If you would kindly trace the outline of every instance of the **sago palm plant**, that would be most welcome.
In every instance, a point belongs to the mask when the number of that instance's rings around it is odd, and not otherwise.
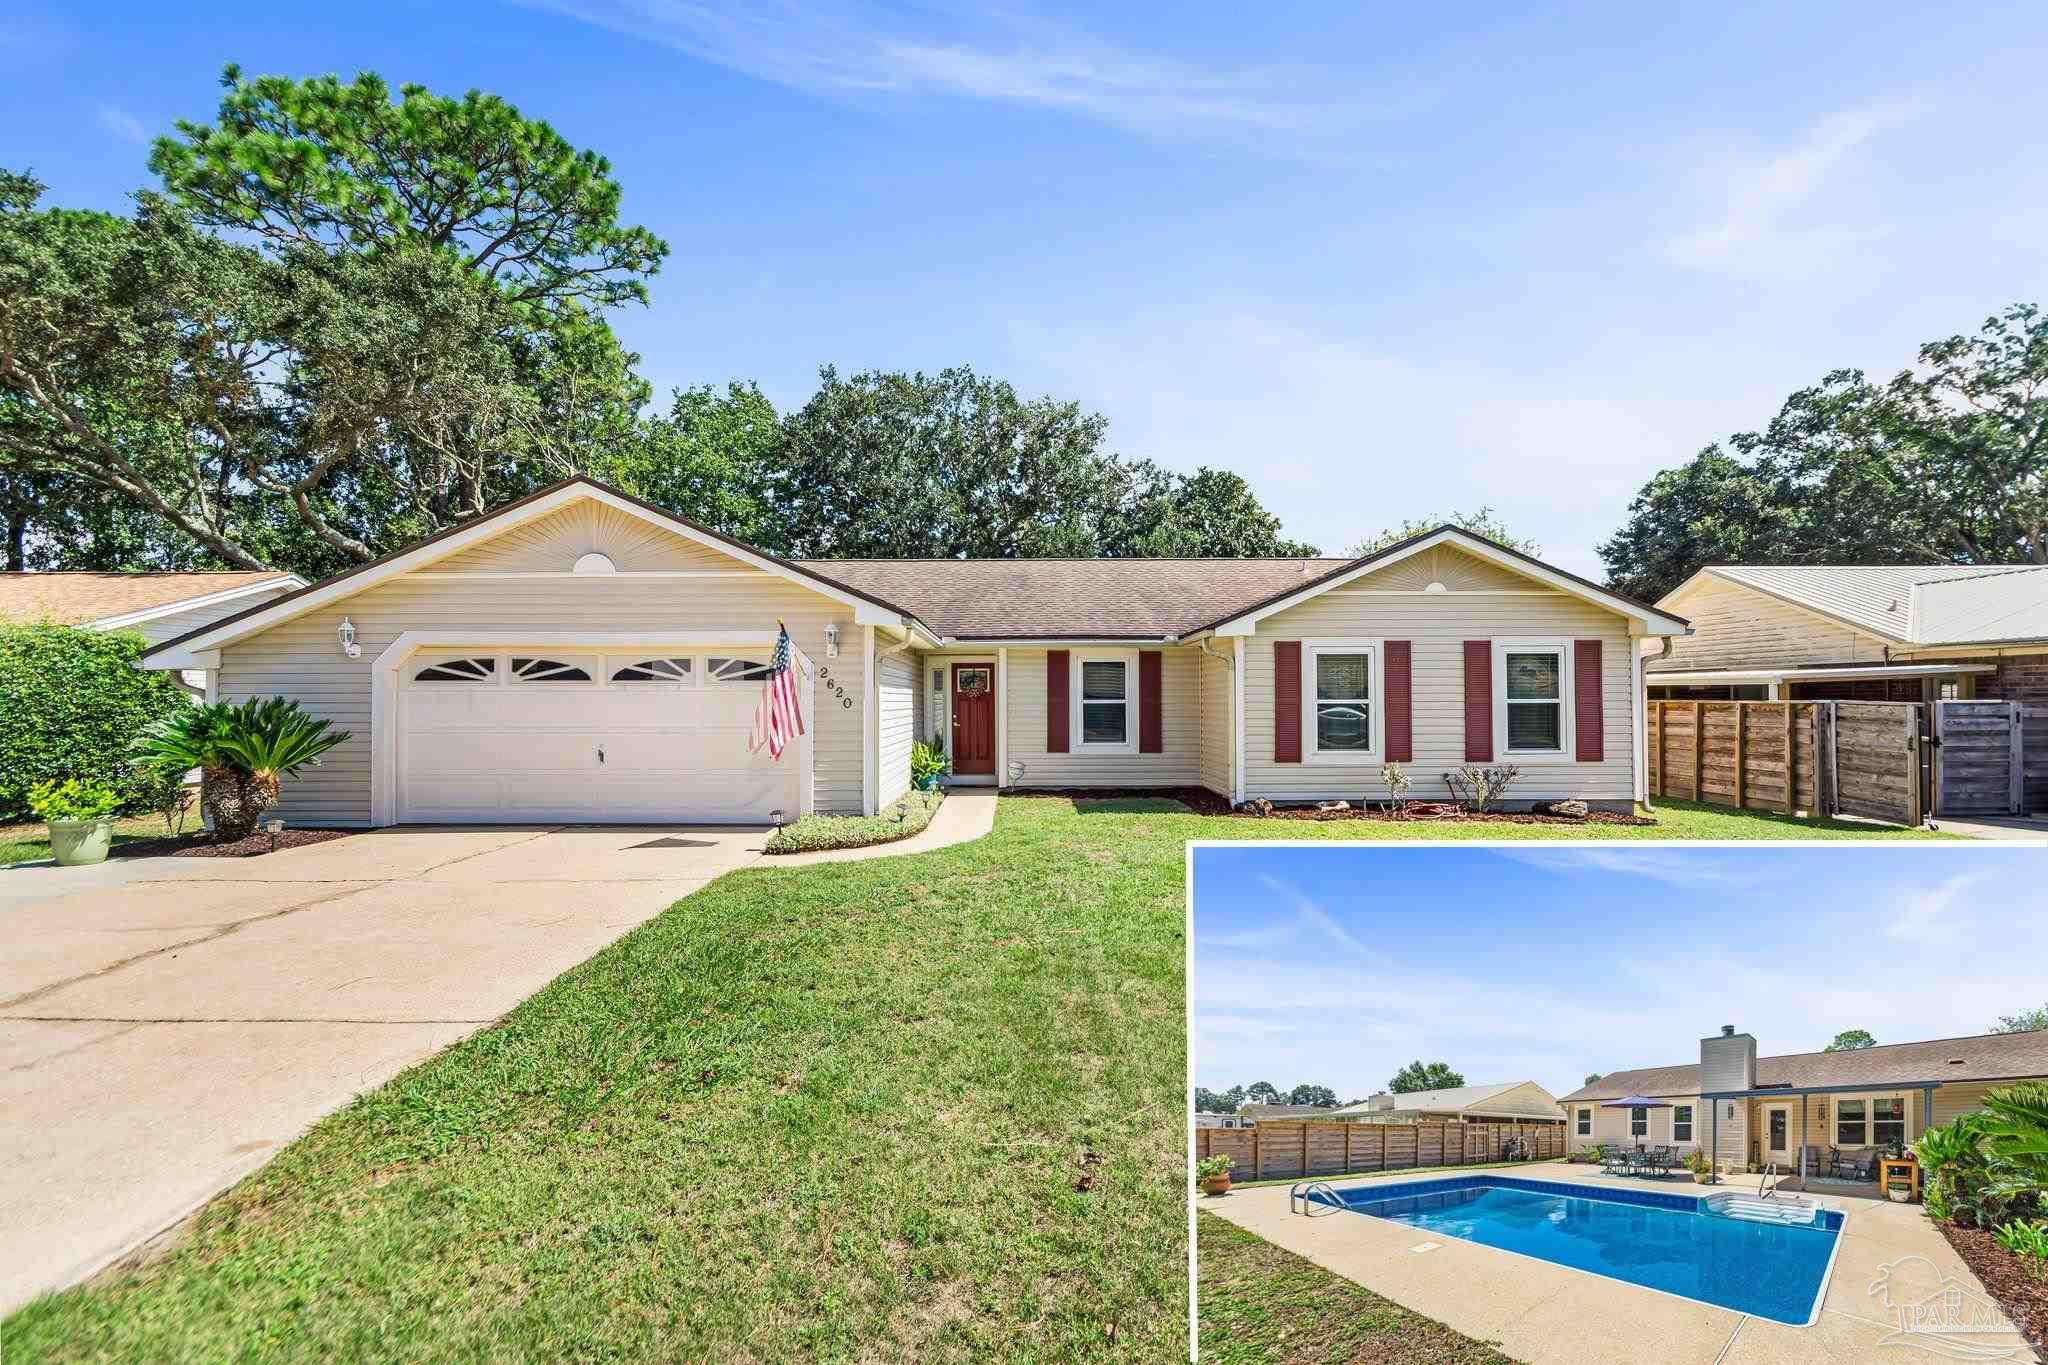
[[[2048,1201],[2048,1083],[2024,1082],[1989,1091],[1984,1098],[1985,1128],[1984,1149],[1991,1165],[1993,1190],[2003,1198],[2039,1204]]]
[[[1971,1112],[1943,1125],[1928,1128],[1912,1146],[1925,1174],[1927,1183],[1925,1202],[1928,1213],[1937,1219],[1976,1218],[1976,1196],[1982,1184],[1986,1162],[1983,1151],[1985,1115]]]
[[[139,765],[197,767],[204,773],[203,801],[218,836],[229,841],[247,836],[279,799],[281,780],[319,762],[322,756],[351,737],[348,731],[335,731],[330,721],[309,716],[298,703],[280,696],[243,702],[198,704],[155,724],[138,739],[134,754]]]

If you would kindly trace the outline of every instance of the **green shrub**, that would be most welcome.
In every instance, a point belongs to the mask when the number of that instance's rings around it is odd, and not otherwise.
[[[763,847],[771,855],[857,847],[890,842],[919,833],[928,825],[944,796],[941,792],[913,792],[875,816],[806,816],[776,831]]]
[[[95,821],[114,814],[121,806],[120,794],[102,783],[68,779],[62,783],[42,782],[29,790],[28,803],[35,816],[46,821]]]
[[[320,763],[322,756],[350,738],[350,732],[334,730],[330,720],[312,717],[295,701],[283,697],[252,698],[241,703],[210,703],[188,706],[143,731],[133,746],[136,767],[148,772],[198,767],[204,773],[203,800],[218,835],[227,841],[246,837],[281,797],[281,780]]]
[[[949,769],[949,762],[941,746],[920,741],[913,744],[910,761],[913,784],[919,790],[929,790],[937,778],[942,777]]]
[[[129,745],[145,728],[189,705],[188,695],[169,671],[142,671],[133,665],[146,644],[138,634],[33,624],[0,626],[0,820],[20,820],[29,816],[28,790],[39,783],[76,779],[112,787],[123,810],[146,807],[149,785],[129,764]]]
[[[2038,1280],[2048,1280],[2048,1223],[2032,1223],[2019,1220],[2014,1220],[1998,1227],[1994,1234],[1997,1241],[2020,1258],[2023,1267],[2029,1275]]]

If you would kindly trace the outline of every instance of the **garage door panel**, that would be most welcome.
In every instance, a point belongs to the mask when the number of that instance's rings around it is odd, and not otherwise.
[[[581,685],[509,681],[495,685],[419,684],[409,681],[402,689],[400,751],[403,819],[424,822],[765,822],[776,810],[791,819],[799,813],[803,773],[797,753],[786,751],[780,764],[746,750],[759,693],[755,686]],[[568,652],[541,652],[568,661]]]

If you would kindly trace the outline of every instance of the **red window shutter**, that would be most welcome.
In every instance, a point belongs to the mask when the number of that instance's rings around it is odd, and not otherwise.
[[[1141,753],[1155,754],[1163,752],[1162,651],[1142,651],[1139,656],[1139,749]]]
[[[1411,646],[1409,641],[1398,640],[1385,643],[1383,674],[1385,694],[1385,749],[1388,762],[1412,762],[1412,711]]]
[[[1490,640],[1466,640],[1464,644],[1464,757],[1467,762],[1491,763],[1493,756],[1492,644]]]
[[[1064,649],[1047,652],[1047,752],[1052,753],[1067,753],[1069,749],[1070,699],[1070,653]]]
[[[1602,641],[1594,639],[1576,641],[1574,646],[1576,762],[1600,762],[1603,758],[1604,724],[1602,688]]]
[[[1274,762],[1279,763],[1300,763],[1302,758],[1301,672],[1301,645],[1299,641],[1275,641],[1274,646],[1274,692],[1273,705],[1274,727]]]

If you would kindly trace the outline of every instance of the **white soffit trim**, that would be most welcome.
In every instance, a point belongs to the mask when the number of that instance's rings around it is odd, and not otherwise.
[[[85,624],[88,629],[112,630],[270,591],[294,591],[307,585],[305,580],[295,574],[283,573],[273,578],[153,607],[96,619]]]
[[[1646,635],[1690,635],[1690,625],[1664,612],[1639,606],[1603,590],[1579,582],[1544,565],[1502,551],[1484,541],[1448,527],[1391,554],[1367,560],[1317,584],[1312,584],[1276,601],[1215,625],[1215,634],[1229,636],[1256,634],[1257,624],[1268,617],[1445,543],[1520,575],[1642,623]]]
[[[852,607],[856,624],[904,627],[905,617],[847,591],[833,587],[737,545],[707,535],[675,519],[658,514],[587,482],[571,483],[505,513],[489,514],[466,528],[281,603],[273,610],[262,610],[184,641],[182,649],[193,651],[219,647],[352,596],[470,548],[587,498]],[[153,658],[149,667],[169,666]]]

